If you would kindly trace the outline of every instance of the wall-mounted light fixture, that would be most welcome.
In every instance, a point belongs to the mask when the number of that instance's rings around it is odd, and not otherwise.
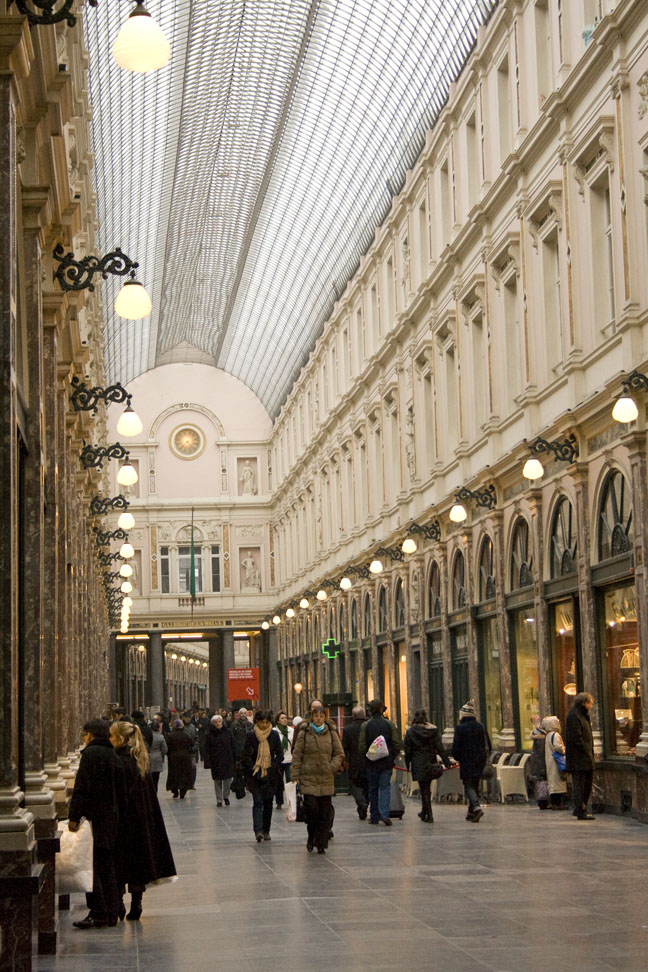
[[[407,526],[407,535],[402,544],[401,548],[404,554],[412,554],[419,548],[413,536],[423,536],[427,539],[439,542],[441,538],[441,531],[439,521],[435,519],[432,523],[419,525],[418,523],[413,522]]]
[[[103,498],[96,495],[92,498],[90,505],[90,512],[92,516],[100,516],[105,515],[108,511],[112,511],[118,509],[127,510],[130,502],[121,494],[112,498],[109,497]]]
[[[494,484],[490,484],[485,490],[471,490],[463,485],[455,494],[455,503],[450,511],[449,517],[453,522],[460,523],[464,521],[467,517],[467,512],[464,505],[464,501],[473,500],[477,506],[492,509],[496,506],[496,501],[495,488]]]
[[[127,459],[129,455],[128,451],[118,442],[105,447],[89,445],[85,443],[80,455],[81,462],[84,469],[95,468],[103,469],[103,463],[105,459]]]
[[[612,411],[612,418],[619,423],[626,424],[637,420],[639,412],[636,403],[630,394],[630,390],[643,391],[648,390],[648,377],[634,369],[623,381],[621,396],[616,401]]]
[[[65,253],[64,248],[59,244],[53,252],[53,258],[60,263],[54,274],[54,278],[65,292],[78,292],[86,289],[94,291],[93,277],[98,273],[106,280],[108,275],[119,276],[130,275],[131,279],[125,282],[114,303],[115,314],[129,320],[139,320],[151,313],[152,305],[150,298],[143,285],[135,279],[135,270],[140,265],[131,259],[118,248],[100,258],[90,255],[76,261],[72,252]]]
[[[107,566],[114,561],[122,559],[118,552],[110,553],[103,552],[99,551],[98,555],[100,564],[102,566]]]
[[[119,528],[113,531],[102,531],[96,527],[92,527],[95,534],[96,542],[98,546],[106,546],[110,544],[111,540],[128,540],[128,534],[123,529]]]
[[[539,455],[553,453],[557,460],[570,463],[578,456],[578,448],[576,436],[572,433],[566,439],[550,441],[540,437],[534,440],[529,447],[532,455],[525,463],[522,472],[524,477],[532,481],[541,478],[544,473],[544,469],[541,462],[535,457]]]

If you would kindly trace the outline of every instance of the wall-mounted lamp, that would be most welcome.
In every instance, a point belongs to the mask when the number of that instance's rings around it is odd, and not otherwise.
[[[326,600],[328,596],[326,592],[323,588],[321,588],[317,591],[316,596],[317,600],[321,601],[325,601]]]
[[[119,551],[119,556],[125,560],[134,557],[134,548],[130,543],[126,542],[122,544],[122,545]]]
[[[291,619],[295,617],[295,612],[292,606],[290,606],[286,611],[286,617]]]
[[[269,630],[270,626],[270,625],[267,619],[264,619],[261,624],[261,628],[264,630]]]
[[[413,536],[424,536],[426,539],[438,542],[441,540],[441,528],[438,520],[434,520],[431,524],[420,524],[413,522],[407,526],[407,536],[403,542],[401,549],[406,553],[414,553],[417,548],[416,541],[411,540]],[[410,546],[413,542],[415,547]]]
[[[273,624],[278,625],[281,623],[281,619],[279,615],[275,613],[272,620]]]
[[[90,512],[92,516],[98,516],[105,515],[108,511],[119,509],[126,510],[129,505],[129,501],[121,494],[116,497],[110,498],[102,498],[97,495],[92,498],[90,505]]]
[[[93,468],[103,468],[103,463],[105,459],[123,459],[128,458],[129,454],[127,450],[118,442],[107,447],[95,446],[85,444],[80,455],[81,462],[84,469]]]
[[[133,261],[118,248],[100,258],[90,255],[76,261],[72,252],[65,253],[64,248],[59,244],[53,252],[54,259],[60,263],[54,274],[54,278],[65,292],[78,292],[85,289],[94,290],[93,276],[98,273],[106,280],[108,275],[123,276],[130,274],[131,279],[124,284],[114,303],[115,313],[126,319],[139,320],[151,313],[152,305],[150,298],[142,284],[135,280],[135,270],[140,265]]]
[[[539,436],[529,447],[532,455],[525,463],[522,472],[523,476],[532,481],[541,478],[544,473],[544,469],[541,462],[534,456],[553,453],[557,460],[570,463],[578,456],[578,447],[575,435],[571,433],[567,439],[550,441]]]
[[[138,481],[138,474],[134,466],[127,462],[121,465],[117,473],[117,481],[120,485],[129,486],[136,484]]]
[[[305,597],[302,597],[299,603],[300,608],[304,609],[308,609],[310,605],[308,598],[304,596]]]
[[[130,594],[133,589],[132,585],[129,580],[125,580],[121,585],[121,591],[125,594]]]
[[[126,511],[121,514],[118,519],[118,528],[125,530],[130,530],[135,526],[135,522],[134,518],[130,512]]]
[[[119,528],[113,531],[100,531],[97,527],[93,527],[93,531],[95,534],[96,542],[98,546],[106,546],[110,544],[111,540],[128,540],[128,535],[124,530]]]
[[[109,566],[113,561],[117,560],[122,559],[120,553],[116,552],[112,553],[108,553],[99,551],[98,553],[99,561],[101,566]]]
[[[404,558],[404,555],[401,547],[396,546],[392,547],[379,546],[375,552],[377,557],[384,556],[388,556],[393,560],[399,562],[403,562]]]
[[[612,411],[612,416],[615,421],[625,424],[635,421],[638,417],[639,412],[636,404],[630,393],[631,390],[640,390],[644,391],[648,390],[648,378],[640,372],[634,370],[623,380],[622,393],[617,400]]]
[[[347,576],[343,576],[340,581],[339,585],[342,590],[347,591],[352,588],[352,580]]]
[[[459,523],[465,521],[467,517],[467,512],[462,501],[473,500],[477,506],[492,509],[496,506],[496,501],[495,488],[494,484],[490,484],[485,490],[471,490],[464,486],[459,489],[455,495],[455,503],[450,511],[449,518],[454,522]]]
[[[376,575],[382,573],[384,568],[382,562],[378,559],[373,559],[369,566],[370,573]]]

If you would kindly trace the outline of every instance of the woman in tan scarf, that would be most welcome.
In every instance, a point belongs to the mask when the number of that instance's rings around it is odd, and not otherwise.
[[[254,714],[254,731],[247,734],[243,754],[243,765],[246,786],[253,798],[253,826],[257,842],[270,839],[270,831],[274,796],[281,779],[281,766],[283,759],[283,750],[277,733],[272,731],[272,714],[265,710],[259,710]]]

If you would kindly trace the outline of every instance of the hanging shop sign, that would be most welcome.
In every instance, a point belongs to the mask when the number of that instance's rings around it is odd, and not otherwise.
[[[260,696],[259,677],[259,667],[253,668],[236,668],[227,670],[227,697],[228,701],[232,701],[245,699],[251,701],[257,700]]]

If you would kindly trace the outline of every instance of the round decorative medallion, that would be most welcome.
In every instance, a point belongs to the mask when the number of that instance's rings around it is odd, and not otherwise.
[[[171,450],[178,458],[186,460],[194,459],[201,455],[205,447],[205,438],[201,429],[193,425],[183,425],[173,430],[169,439],[169,443]]]

